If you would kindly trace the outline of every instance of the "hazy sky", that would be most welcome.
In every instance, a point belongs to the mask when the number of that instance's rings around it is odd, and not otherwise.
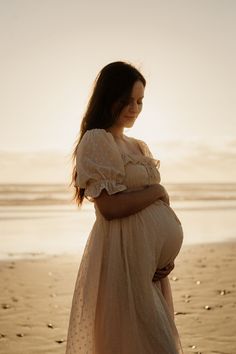
[[[43,0],[0,0],[1,52],[1,113],[0,149],[9,150],[29,150],[60,149],[69,151],[79,129],[81,115],[85,108],[93,81],[99,70],[109,62],[117,60],[128,60],[140,67],[148,82],[144,104],[144,110],[131,134],[140,136],[149,141],[177,138],[202,138],[206,139],[235,136],[236,90],[236,0],[183,0],[115,1]]]
[[[236,0],[151,0],[147,1],[121,0],[115,2],[110,0],[91,1],[69,0],[0,0],[0,41],[1,45],[0,88],[1,101],[0,110],[1,123],[0,136],[0,151],[22,152],[52,150],[61,150],[69,154],[79,131],[81,116],[85,109],[94,79],[101,68],[111,61],[124,60],[131,62],[140,68],[147,80],[143,111],[135,126],[128,134],[141,138],[152,144],[157,144],[157,149],[165,146],[165,155],[177,156],[179,149],[190,151],[199,159],[209,150],[221,153],[224,145],[224,153],[235,151],[236,123]],[[196,151],[201,152],[198,157]]]

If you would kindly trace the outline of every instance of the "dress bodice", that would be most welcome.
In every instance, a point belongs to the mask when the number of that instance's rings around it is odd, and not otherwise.
[[[153,159],[144,155],[128,154],[120,152],[124,163],[125,174],[123,182],[126,186],[128,190],[138,188],[157,183],[160,183],[160,175],[159,171],[156,166],[156,160]]]
[[[130,138],[134,140],[138,143],[140,150],[140,154],[123,152],[116,142],[112,134],[103,129],[93,129],[86,131],[78,147],[76,158],[77,176],[76,185],[85,189],[85,196],[93,198],[97,197],[100,193],[102,189],[106,189],[109,194],[112,194],[123,191],[141,188],[148,185],[160,182],[160,176],[159,169],[160,161],[153,157],[147,145],[141,140]]]

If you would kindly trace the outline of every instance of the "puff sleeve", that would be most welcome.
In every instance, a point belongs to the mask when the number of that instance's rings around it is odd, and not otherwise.
[[[98,197],[103,189],[106,189],[109,195],[111,195],[124,190],[128,188],[122,183],[125,175],[124,164],[118,148],[111,134],[102,129],[94,129],[86,131],[78,146],[76,157],[76,168],[77,174],[76,185],[85,190],[85,196],[88,197],[94,198]]]

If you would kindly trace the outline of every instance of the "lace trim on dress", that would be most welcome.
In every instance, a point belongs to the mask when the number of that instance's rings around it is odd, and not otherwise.
[[[160,166],[160,160],[147,156],[136,154],[130,154],[125,152],[121,152],[122,158],[124,163],[126,164],[130,162],[136,163],[140,163],[144,165],[150,165],[156,168],[159,168]]]
[[[100,180],[98,181],[89,183],[85,190],[85,196],[88,196],[94,198],[98,197],[103,189],[107,189],[106,190],[110,196],[111,195],[125,190],[128,188],[126,186],[121,184],[117,184],[117,182],[112,180]]]
[[[138,164],[142,164],[147,169],[150,180],[156,180],[158,177],[160,181],[160,174],[158,170],[160,166],[160,160],[158,160],[152,157],[142,155],[134,154],[130,154],[122,152],[121,153],[121,154],[124,164],[125,165],[129,163]]]

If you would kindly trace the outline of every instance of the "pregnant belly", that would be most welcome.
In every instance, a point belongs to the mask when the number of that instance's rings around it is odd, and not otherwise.
[[[109,245],[109,253],[113,248],[115,253],[121,253],[120,257],[126,261],[129,265],[134,267],[134,273],[138,267],[139,272],[148,272],[143,275],[152,277],[157,268],[162,268],[175,259],[179,252],[183,241],[183,230],[180,222],[173,210],[167,204],[160,200],[158,200],[139,212],[123,218],[115,219],[108,221],[97,210],[96,214],[97,216],[96,227],[93,232],[98,233],[98,239],[103,235],[106,239],[106,244]]]
[[[172,208],[167,204],[160,200],[158,200],[147,208],[143,210],[143,217],[146,219],[148,231],[148,235],[150,243],[151,244],[156,255],[156,264],[158,268],[162,268],[175,259],[179,252],[183,241],[183,232],[180,220],[178,218]]]

